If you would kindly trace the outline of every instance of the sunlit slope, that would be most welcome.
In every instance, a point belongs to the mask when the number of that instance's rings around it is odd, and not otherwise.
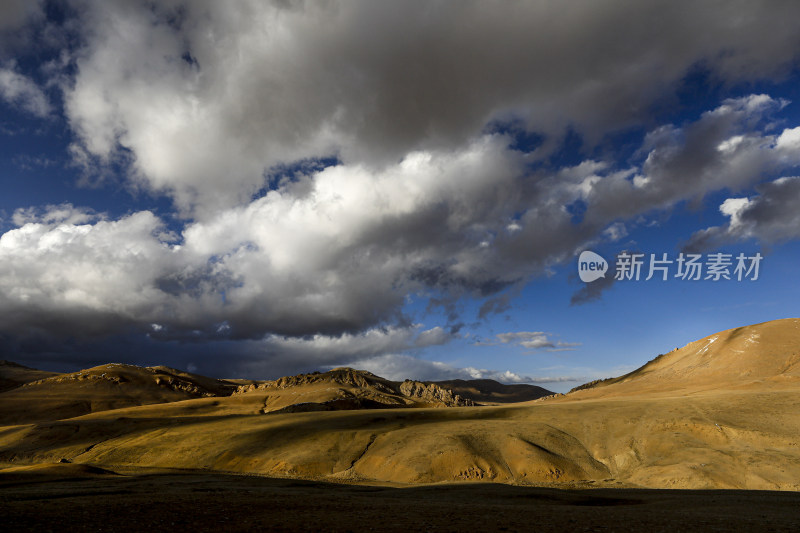
[[[16,388],[0,393],[0,425],[6,425],[67,418],[94,412],[133,406],[176,401],[229,393],[235,389],[234,385],[160,366],[148,368],[119,364],[107,364],[72,373],[52,375],[28,382]]]
[[[662,356],[628,376],[558,398],[502,406],[298,412],[264,411],[272,386],[224,397],[209,397],[96,412],[72,419],[0,428],[0,461],[12,466],[68,461],[111,469],[116,465],[213,469],[315,479],[342,479],[406,483],[489,481],[504,483],[626,485],[660,488],[732,488],[800,490],[800,380],[797,373],[798,320],[790,319],[722,332]],[[318,377],[284,379],[281,395],[295,387],[318,394],[334,385]]]
[[[0,429],[0,460],[17,465],[67,460],[114,469],[114,465],[199,468],[317,479],[346,479],[409,483],[476,480],[514,483],[557,484],[584,481],[600,484],[620,483],[648,487],[699,488],[800,489],[800,402],[796,391],[734,392],[711,392],[690,397],[587,400],[576,402],[541,402],[537,405],[442,409],[400,409],[296,413],[273,415],[256,414],[258,403],[246,404],[247,397],[211,398],[103,412],[69,420]]]
[[[42,372],[9,363],[1,367],[14,381],[15,387],[0,393],[0,426],[70,418],[96,412],[144,405],[176,402],[198,398],[237,396],[247,397],[226,403],[237,413],[240,405],[247,405],[246,412],[271,413],[412,407],[444,407],[472,405],[472,402],[434,384],[413,381],[393,382],[367,372],[344,368],[285,377],[272,381],[218,380],[162,366],[146,367],[118,364],[108,364],[68,374]],[[221,406],[218,401],[206,405]]]
[[[642,367],[627,375],[595,383],[584,389],[568,395],[565,399],[610,397],[616,395],[678,393],[693,393],[706,390],[737,389],[747,388],[767,390],[788,386],[793,388],[800,384],[800,319],[790,318],[722,331],[659,356]]]

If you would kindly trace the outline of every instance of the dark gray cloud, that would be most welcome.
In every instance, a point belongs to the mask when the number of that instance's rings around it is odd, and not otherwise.
[[[354,335],[343,335],[337,338],[322,336],[295,338],[272,336],[256,341],[239,341],[199,339],[165,340],[137,331],[131,331],[111,336],[98,342],[52,335],[44,331],[29,331],[25,336],[0,334],[0,357],[13,356],[14,360],[29,366],[67,372],[111,362],[150,366],[164,365],[216,377],[259,379],[273,379],[281,376],[339,366],[348,366],[371,371],[390,379],[493,379],[510,383],[532,382],[549,383],[581,381],[582,377],[548,376],[525,376],[509,371],[457,367],[443,362],[424,360],[403,352],[414,351],[424,347],[449,342],[452,336],[440,327],[424,330],[419,326],[404,328],[385,328]]]
[[[387,324],[408,324],[401,311],[406,294],[430,290],[451,311],[450,322],[459,323],[458,299],[462,297],[489,298],[481,313],[502,310],[502,290],[510,294],[529,278],[571,258],[598,238],[615,239],[621,234],[619,216],[632,217],[730,185],[742,187],[759,179],[762,172],[796,164],[795,129],[774,136],[760,131],[761,117],[781,104],[766,96],[759,95],[728,101],[689,125],[662,127],[647,137],[642,149],[648,155],[641,167],[618,171],[605,162],[589,161],[554,171],[525,169],[525,155],[508,147],[510,139],[501,135],[486,135],[460,151],[412,152],[396,165],[377,171],[363,165],[340,164],[304,175],[244,205],[222,210],[209,219],[187,223],[180,237],[168,232],[160,219],[148,211],[113,220],[66,205],[16,212],[12,220],[19,226],[0,237],[0,311],[10,331],[30,327],[61,334],[76,330],[97,338],[133,325],[162,340],[258,340],[270,335],[306,336],[354,334]],[[566,207],[579,200],[587,205],[583,221],[576,223]],[[691,186],[674,186],[690,168],[696,179]],[[696,158],[682,155],[688,150],[715,155]],[[680,139],[694,136],[698,139],[690,146]]]
[[[8,48],[25,44],[26,31],[32,23],[39,22],[44,16],[42,8],[44,3],[43,0],[4,0],[0,5],[0,54],[4,53],[8,53]]]
[[[596,219],[606,220],[614,216],[625,219],[654,208],[666,208],[682,200],[700,199],[709,192],[725,188],[736,191],[753,185],[772,172],[799,164],[800,156],[784,144],[777,144],[778,136],[769,133],[771,114],[788,103],[760,94],[725,101],[715,109],[706,112],[696,121],[682,126],[666,125],[658,127],[646,136],[640,151],[645,157],[641,165],[594,183],[586,201],[589,205],[584,217],[588,223]]]
[[[191,2],[76,2],[82,46],[71,52],[78,74],[65,85],[66,112],[77,135],[76,150],[100,165],[122,146],[134,155],[131,178],[138,184],[173,197],[183,211],[205,215],[240,202],[262,186],[264,171],[278,164],[337,153],[346,164],[361,163],[378,169],[418,150],[460,150],[493,120],[515,119],[545,138],[545,147],[552,147],[570,126],[591,144],[611,130],[648,121],[652,102],[667,97],[691,67],[701,63],[722,81],[734,82],[778,74],[793,64],[800,39],[793,22],[800,16],[800,6],[790,2],[646,2],[623,0],[592,2],[570,10],[555,2],[376,2],[371,0],[341,3]]]
[[[650,124],[651,105],[668,101],[685,74],[700,63],[720,82],[735,83],[779,75],[796,61],[800,4],[785,2],[644,2],[619,0],[587,3],[574,10],[554,2],[236,2],[72,2],[63,25],[75,39],[48,41],[48,46],[64,46],[56,61],[40,71],[63,91],[64,113],[73,136],[70,154],[93,177],[121,164],[127,187],[172,199],[185,224],[180,235],[170,233],[161,219],[146,210],[113,220],[68,205],[15,213],[16,227],[0,237],[0,312],[7,346],[21,346],[22,338],[68,338],[80,330],[78,342],[148,334],[148,343],[199,347],[199,339],[275,368],[345,363],[345,350],[388,327],[411,331],[412,325],[402,311],[407,295],[423,293],[446,308],[451,324],[461,324],[459,301],[467,296],[483,300],[480,316],[502,311],[525,281],[565,262],[599,238],[618,239],[627,220],[723,189],[742,190],[799,162],[794,130],[777,131],[769,118],[787,103],[759,94],[728,100],[688,124]],[[651,129],[631,163],[593,159],[562,167],[547,162],[570,129],[590,147],[610,132],[634,125]],[[7,66],[5,100],[41,116],[34,75]],[[376,343],[364,360],[449,339],[443,330],[401,343]],[[489,126],[511,122],[543,143],[527,153],[516,149],[515,140]],[[597,283],[574,297],[583,302],[604,285]],[[327,344],[339,347],[326,359],[313,350]],[[581,220],[575,220],[567,206],[585,205]],[[333,156],[335,166],[309,164]],[[15,15],[15,26],[32,19]],[[277,177],[292,167],[292,179]]]
[[[595,301],[600,299],[603,293],[611,288],[615,281],[614,271],[615,267],[613,263],[609,263],[609,269],[607,275],[590,283],[584,283],[581,288],[571,295],[570,305],[580,305]]]
[[[692,253],[702,252],[743,240],[754,239],[766,244],[780,243],[800,238],[800,177],[794,176],[782,178],[756,186],[757,194],[750,198],[729,198],[720,207],[720,211],[730,219],[725,225],[706,228],[695,233],[684,246],[684,251]]]

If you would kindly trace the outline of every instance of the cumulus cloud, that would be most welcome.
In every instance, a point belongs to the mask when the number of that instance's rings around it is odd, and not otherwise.
[[[274,165],[336,154],[345,162],[381,167],[418,150],[452,150],[466,145],[493,120],[520,119],[526,128],[556,142],[569,125],[590,140],[645,119],[653,101],[700,62],[722,80],[735,81],[774,74],[791,65],[800,37],[787,20],[797,20],[800,7],[788,2],[707,5],[619,0],[584,4],[581,9],[565,10],[547,2],[498,5],[494,2],[387,3],[370,1],[339,3],[246,1],[230,5],[214,1],[157,3],[121,2],[77,3],[76,12],[83,45],[72,53],[77,74],[65,87],[66,110],[82,152],[101,164],[122,148],[133,155],[131,178],[140,185],[172,196],[184,212],[204,216],[247,199],[265,184],[264,176]]]
[[[432,343],[445,344],[455,337],[441,335],[436,327],[427,329],[420,325],[373,328],[356,334],[345,334],[337,336],[316,335],[304,337],[288,337],[272,334],[259,339],[233,340],[225,336],[224,327],[214,336],[209,332],[195,331],[180,337],[164,335],[166,328],[156,323],[132,329],[120,326],[117,333],[93,338],[83,335],[68,336],[48,333],[45,329],[27,328],[12,335],[0,330],[0,353],[9,354],[13,352],[15,360],[34,366],[42,364],[61,370],[73,370],[106,363],[110,361],[144,365],[165,365],[184,369],[190,365],[200,374],[235,378],[268,379],[309,371],[340,366],[351,366],[361,368],[361,361],[370,361],[388,354],[404,353],[411,360],[415,360],[414,354]]]
[[[470,367],[459,367],[439,361],[430,361],[403,354],[385,354],[348,365],[372,372],[392,380],[414,379],[428,381],[437,381],[459,379],[469,380],[474,379],[491,379],[502,383],[513,384],[525,383],[536,384],[582,382],[586,379],[579,376],[536,376],[522,375],[508,370],[504,371],[481,369]]]
[[[156,314],[163,303],[163,294],[154,285],[153,280],[175,269],[169,247],[155,236],[162,230],[162,223],[150,212],[140,212],[115,221],[101,220],[91,223],[93,216],[73,209],[69,206],[57,206],[37,217],[31,212],[16,212],[14,219],[25,224],[3,234],[0,241],[0,314],[6,331],[39,328],[71,335],[108,333],[120,325],[146,321]]]
[[[615,222],[606,228],[603,232],[603,236],[612,242],[618,241],[628,235],[627,229],[624,223],[620,222]]]
[[[724,201],[719,211],[730,219],[726,225],[710,227],[696,232],[683,247],[689,252],[704,251],[742,240],[754,239],[767,244],[783,242],[800,238],[800,212],[797,207],[800,203],[800,176],[780,178],[760,185],[756,187],[758,194],[752,197],[730,198]]]
[[[715,190],[748,186],[766,172],[798,164],[792,128],[775,135],[762,131],[766,118],[783,104],[769,97],[757,95],[727,101],[689,125],[660,127],[644,139],[642,167],[616,171],[606,162],[590,161],[555,171],[526,169],[524,154],[511,148],[508,136],[486,134],[460,150],[413,151],[396,164],[377,170],[365,164],[341,164],[299,172],[259,198],[186,224],[180,235],[170,234],[155,214],[141,211],[113,221],[67,206],[52,206],[44,210],[18,210],[12,218],[19,227],[2,236],[2,312],[18,323],[30,320],[40,328],[95,331],[123,322],[140,328],[159,323],[158,339],[194,339],[199,335],[237,339],[259,339],[269,335],[294,336],[354,334],[387,324],[406,324],[402,311],[405,295],[431,289],[452,299],[467,296],[487,299],[481,314],[503,309],[503,298],[531,276],[568,259],[622,216],[631,217]],[[516,340],[526,348],[569,349],[567,344],[534,337]],[[575,223],[566,207],[579,200],[586,205],[583,221]],[[444,332],[430,332],[419,343],[435,341]]]
[[[503,298],[531,276],[568,259],[623,215],[628,218],[715,190],[748,186],[764,173],[798,163],[792,128],[775,135],[763,132],[765,118],[783,104],[762,94],[728,101],[688,125],[658,128],[644,140],[642,167],[616,171],[605,162],[589,161],[556,171],[526,170],[524,154],[510,148],[510,138],[497,134],[484,135],[460,150],[413,151],[396,164],[377,171],[365,164],[339,164],[296,174],[259,198],[186,225],[180,235],[170,233],[152,212],[137,212],[115,221],[68,206],[18,210],[12,219],[19,226],[0,238],[2,313],[10,327],[36,327],[52,332],[114,333],[124,326],[147,330],[154,338],[192,340],[200,338],[261,339],[271,336],[307,337],[352,335],[389,324],[408,324],[402,312],[405,295],[430,289],[454,299],[465,296],[487,298],[485,305],[501,310]],[[516,343],[527,349],[568,350],[573,346],[530,331],[528,337],[498,338],[499,343]],[[565,207],[580,199],[586,206],[583,221],[576,224]],[[447,340],[444,330],[432,330],[415,341],[420,345]],[[148,331],[149,324],[159,324],[159,331]]]
[[[51,112],[51,105],[48,98],[42,90],[34,81],[22,74],[16,71],[15,65],[13,63],[0,67],[0,97],[8,104],[39,117],[45,117]]]
[[[259,341],[263,351],[274,354],[278,357],[301,360],[314,360],[321,365],[335,365],[343,363],[345,360],[356,361],[387,353],[407,351],[411,349],[444,344],[452,340],[452,336],[439,327],[420,331],[421,325],[405,327],[391,327],[371,329],[365,332],[356,334],[346,334],[336,337],[321,335],[299,338],[291,337],[269,336]]]
[[[555,341],[550,338],[552,334],[544,332],[535,332],[523,331],[521,332],[509,332],[497,334],[496,337],[497,341],[479,342],[476,344],[489,346],[501,344],[511,344],[532,350],[541,349],[545,349],[550,352],[571,350],[582,344],[559,341]]]
[[[132,212],[116,220],[68,205],[16,210],[13,228],[0,238],[0,313],[7,336],[33,331],[62,336],[118,334],[131,329],[156,342],[236,342],[278,365],[344,362],[347,349],[365,360],[448,342],[452,333],[441,327],[420,331],[403,312],[406,295],[423,293],[453,310],[462,296],[481,299],[480,318],[505,310],[527,280],[571,259],[590,242],[624,238],[628,220],[724,189],[739,191],[798,164],[799,128],[777,131],[773,118],[788,102],[760,94],[725,100],[693,121],[656,126],[646,123],[652,104],[668,97],[690,68],[702,63],[717,80],[734,83],[778,74],[794,61],[800,35],[785,21],[798,19],[800,6],[789,2],[706,5],[625,1],[592,2],[576,10],[556,9],[556,3],[437,2],[433,3],[187,2],[73,2],[64,22],[76,36],[48,68],[62,91],[73,159],[92,173],[122,166],[127,186],[172,199],[183,222],[175,234],[151,211]],[[644,124],[651,129],[630,161],[590,160],[556,167],[549,159],[571,128],[589,147],[617,128]],[[29,75],[10,63],[0,70],[0,96],[36,115],[46,116],[54,106]],[[775,195],[767,185],[756,198],[726,203],[725,211],[739,235],[759,233],[751,219],[756,205]],[[495,341],[531,349],[560,350],[575,346],[540,332],[516,332]],[[542,142],[523,151],[499,125],[513,123]],[[578,302],[596,298],[600,282],[576,297]],[[578,221],[569,206],[582,205]]]
[[[488,266],[494,253],[482,243],[491,238],[492,228],[505,223],[519,202],[507,195],[521,168],[519,154],[504,149],[505,139],[487,136],[459,153],[416,152],[409,155],[398,164],[377,174],[361,166],[337,165],[301,178],[243,207],[226,210],[210,220],[191,224],[184,232],[183,252],[204,261],[212,255],[242,283],[227,291],[228,313],[236,316],[231,325],[243,335],[262,331],[266,324],[272,331],[286,334],[331,333],[363,328],[394,317],[407,293],[426,286],[480,292],[488,285],[516,281],[524,272],[511,270],[499,279],[497,270]]]
[[[409,354],[429,346],[446,344],[455,338],[440,328],[425,329],[421,324],[406,326],[396,326],[373,328],[359,333],[331,336],[318,334],[304,337],[293,337],[269,335],[261,339],[231,342],[212,340],[212,344],[217,344],[218,348],[228,353],[226,367],[227,371],[243,376],[262,376],[273,377],[324,368],[343,366],[363,367],[362,363],[379,359],[385,355],[404,353],[411,360],[416,359]]]
[[[619,172],[591,182],[586,195],[587,209],[583,219],[588,223],[612,220],[614,216],[621,218],[632,218],[653,209],[668,207],[680,201],[700,199],[709,192],[723,189],[740,190],[759,182],[768,174],[800,164],[800,152],[789,149],[789,141],[778,142],[790,129],[777,136],[766,131],[771,126],[770,115],[788,103],[760,94],[725,100],[720,106],[704,113],[697,121],[682,126],[666,125],[651,131],[645,138],[640,152],[646,154],[643,163],[627,172]]]

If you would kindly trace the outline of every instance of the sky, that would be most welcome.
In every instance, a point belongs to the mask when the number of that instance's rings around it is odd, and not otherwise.
[[[780,1],[347,1],[1,1],[0,6],[0,358],[49,370],[70,371],[110,362],[168,366],[217,377],[267,378],[347,365],[394,379],[491,378],[507,383],[533,383],[561,393],[589,380],[621,375],[668,351],[720,330],[799,315],[800,213],[800,3]],[[578,258],[585,250],[598,254],[606,271],[597,280],[581,281]],[[639,280],[625,269],[624,256],[642,259]],[[689,257],[702,269],[697,280],[678,269]]]

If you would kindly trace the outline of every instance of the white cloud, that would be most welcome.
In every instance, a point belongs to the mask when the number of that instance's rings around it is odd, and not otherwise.
[[[403,372],[415,372],[418,359],[408,354],[431,345],[449,343],[454,337],[438,326],[424,331],[421,323],[413,326],[372,328],[359,333],[347,333],[336,336],[319,334],[305,337],[293,337],[270,335],[258,340],[240,341],[244,346],[241,353],[232,356],[232,362],[240,375],[280,376],[313,369],[347,366],[370,370],[379,370],[378,375],[395,379]],[[423,368],[428,363],[422,362]],[[399,378],[404,379],[411,374]]]
[[[606,238],[612,242],[615,242],[627,236],[628,232],[626,227],[624,223],[620,222],[616,222],[607,227],[603,232],[603,234]],[[634,185],[639,186],[644,186],[642,184]]]
[[[733,242],[749,239],[755,239],[767,244],[787,241],[800,238],[800,212],[797,208],[800,203],[800,177],[793,176],[779,178],[770,182],[763,183],[756,187],[758,194],[750,198],[727,198],[720,207],[720,211],[729,218],[728,223],[721,226],[714,226],[696,232],[685,246],[687,250],[698,251],[715,248]]]
[[[31,208],[20,208],[15,211],[12,216],[13,223],[18,226],[23,226],[29,223],[42,223],[49,226],[56,224],[79,225],[97,221],[100,217],[93,213],[84,209],[77,208],[68,203],[59,205],[50,205],[43,208],[29,207]]]
[[[0,313],[12,331],[18,324],[62,333],[140,328],[158,339],[245,338],[253,349],[294,353],[298,364],[349,350],[372,357],[447,342],[446,328],[410,329],[401,309],[408,293],[436,293],[446,304],[466,295],[487,299],[480,317],[507,309],[510,297],[530,278],[566,261],[596,238],[623,239],[629,219],[725,188],[737,192],[799,163],[800,127],[776,133],[769,118],[788,103],[762,94],[726,100],[693,122],[661,125],[647,135],[629,165],[590,160],[559,169],[547,163],[571,127],[589,148],[610,132],[643,122],[696,64],[708,65],[710,75],[727,82],[760,79],[790,65],[800,47],[800,34],[783,22],[800,16],[800,4],[706,6],[700,3],[595,2],[574,10],[555,9],[548,2],[508,4],[449,2],[430,5],[366,1],[338,4],[195,1],[188,3],[77,2],[64,25],[76,33],[75,46],[49,67],[64,92],[64,112],[73,134],[70,151],[77,164],[98,172],[127,164],[126,185],[173,199],[184,218],[182,235],[170,235],[156,215],[142,211],[114,220],[67,205],[15,211],[16,227],[0,239]],[[789,207],[768,225],[752,222],[757,208],[792,188],[777,181],[747,204],[730,202],[722,207],[737,235],[791,236],[794,219]],[[0,70],[1,97],[42,117],[52,111],[46,95],[14,64]],[[543,332],[516,332],[496,341],[532,349],[562,350],[574,347]],[[544,140],[531,154],[515,150],[512,137],[487,133],[496,122],[511,122]],[[574,223],[567,207],[579,201],[586,206],[582,223]],[[0,6],[19,20],[19,3]],[[323,169],[320,161],[333,155],[339,163]],[[282,164],[282,180],[269,173]]]
[[[437,381],[457,379],[469,380],[474,379],[491,379],[502,383],[513,384],[523,383],[538,384],[559,383],[582,382],[586,380],[580,376],[533,376],[523,375],[510,371],[501,371],[482,369],[471,367],[457,367],[450,364],[438,361],[430,361],[403,354],[386,354],[354,362],[348,365],[377,374],[388,379],[395,380],[413,379],[428,381]]]
[[[435,327],[421,332],[415,341],[415,345],[420,348],[424,347],[440,345],[448,343],[453,337],[453,335],[439,325]]]
[[[546,333],[542,332],[514,332],[512,333],[502,333],[496,335],[500,342],[506,344],[510,343],[517,344],[523,347],[533,349],[546,347],[551,348],[555,346],[549,339]]]
[[[73,53],[78,75],[65,85],[66,111],[83,150],[99,161],[109,160],[121,146],[133,153],[132,180],[175,199],[184,212],[205,216],[243,202],[264,185],[264,172],[277,164],[290,164],[301,159],[337,155],[347,164],[364,164],[373,169],[391,165],[413,151],[450,150],[468,145],[490,120],[514,117],[544,136],[550,149],[569,125],[592,142],[614,128],[634,124],[646,117],[651,103],[684,77],[688,69],[701,62],[724,80],[735,81],[771,74],[790,64],[800,41],[797,32],[783,21],[798,18],[800,7],[785,3],[766,9],[759,3],[710,7],[702,4],[651,4],[622,0],[586,4],[576,10],[560,10],[546,2],[511,4],[443,2],[434,7],[366,1],[341,4],[238,2],[234,5],[212,1],[158,3],[104,2],[81,4],[78,13],[84,46]],[[744,112],[757,113],[772,104],[763,94],[744,101]]]
[[[411,327],[397,327],[375,328],[356,334],[343,334],[339,336],[316,335],[307,337],[286,337],[271,335],[259,341],[262,350],[273,354],[277,357],[307,361],[313,361],[319,364],[340,364],[344,359],[357,360],[387,353],[408,351],[416,348],[449,342],[452,337],[439,327],[421,331],[421,324]]]
[[[785,129],[778,138],[775,143],[775,147],[777,150],[786,152],[786,155],[790,155],[795,154],[795,158],[798,150],[800,150],[800,127],[795,127],[797,128]]]
[[[377,175],[360,166],[339,165],[301,177],[244,206],[225,210],[208,220],[187,224],[180,238],[167,234],[160,220],[149,212],[135,213],[116,222],[67,206],[17,210],[13,220],[21,227],[2,236],[10,244],[1,260],[9,265],[33,262],[43,243],[58,242],[33,269],[17,269],[19,276],[0,280],[0,290],[23,291],[37,287],[44,291],[37,305],[46,307],[46,294],[58,300],[62,290],[83,298],[82,306],[97,313],[111,306],[132,322],[164,324],[164,336],[184,330],[216,331],[220,323],[228,322],[232,338],[257,338],[266,334],[303,335],[352,333],[396,319],[406,293],[439,284],[448,291],[482,291],[482,284],[496,284],[500,275],[513,282],[531,266],[508,270],[496,264],[495,250],[480,246],[491,230],[500,231],[521,200],[505,194],[521,168],[520,155],[506,149],[504,137],[488,136],[458,153],[417,152]],[[86,274],[103,269],[104,278],[96,284],[79,276],[59,279],[61,269],[71,267]],[[34,313],[25,307],[34,300],[11,299],[5,311]],[[443,334],[435,329],[419,340],[425,343],[440,342]],[[109,229],[127,228],[135,221],[148,221],[137,226],[135,236]],[[122,258],[135,247],[134,260],[129,266]],[[129,290],[111,291],[103,287],[116,284]],[[153,303],[144,310],[137,307],[142,299]],[[53,304],[53,313],[63,313],[63,307]]]
[[[154,236],[161,228],[161,222],[150,212],[139,212],[116,221],[101,220],[90,223],[94,215],[79,212],[68,206],[58,206],[36,218],[31,212],[15,214],[15,220],[25,224],[0,236],[0,312],[7,327],[18,326],[40,327],[73,334],[107,333],[118,325],[154,320],[164,305],[164,294],[154,286],[153,280],[174,268],[172,250]]]
[[[751,202],[748,198],[728,198],[720,205],[719,209],[722,214],[730,217],[730,225],[733,227],[741,225],[741,213],[747,209]]]
[[[15,65],[12,63],[0,68],[0,97],[10,105],[18,108],[39,117],[46,117],[51,111],[51,105],[48,98],[45,94],[33,80],[19,73],[15,69]]]
[[[555,341],[550,338],[551,334],[544,332],[531,332],[523,331],[521,332],[510,332],[502,333],[495,335],[499,342],[479,342],[478,345],[486,345],[509,344],[517,345],[529,349],[546,349],[550,352],[559,351],[569,351],[582,344],[559,341]]]
[[[337,337],[401,322],[401,311],[406,294],[434,289],[452,299],[464,296],[490,297],[572,257],[575,252],[611,226],[621,235],[620,217],[628,218],[724,187],[739,188],[759,179],[762,173],[796,163],[800,158],[784,149],[792,133],[773,135],[758,132],[763,116],[749,111],[769,112],[782,104],[767,96],[729,100],[692,123],[646,138],[647,155],[641,169],[614,170],[606,163],[590,161],[552,173],[540,170],[526,175],[524,155],[507,147],[510,139],[501,135],[485,135],[459,150],[414,151],[395,164],[376,170],[366,164],[342,164],[299,173],[262,197],[186,224],[181,236],[171,235],[151,212],[134,213],[115,222],[70,206],[52,206],[42,210],[18,210],[13,218],[20,227],[2,236],[7,244],[0,259],[9,271],[0,277],[0,290],[7,293],[1,312],[46,327],[50,324],[82,326],[88,312],[97,331],[103,324],[162,325],[161,338],[204,335],[259,339],[267,335],[304,337],[318,335]],[[500,340],[530,349],[567,350],[575,346],[539,332],[522,332],[529,337]],[[565,207],[579,199],[587,204],[583,223],[575,225]],[[420,344],[446,341],[445,331],[434,330],[417,339]],[[715,148],[735,133],[745,139],[723,153]],[[647,175],[647,183],[637,187],[630,181],[632,175]],[[508,304],[496,300],[496,312]]]
[[[769,115],[785,105],[785,101],[773,99],[763,95],[751,95],[746,97],[726,100],[722,105],[703,114],[699,120],[681,127],[672,126],[659,128],[645,138],[642,149],[646,157],[632,183],[629,178],[630,172],[612,173],[594,183],[586,199],[588,206],[584,219],[589,222],[610,221],[614,217],[628,219],[655,209],[666,208],[682,200],[699,199],[710,192],[722,189],[740,190],[759,182],[770,173],[800,164],[800,152],[785,150],[786,141],[779,145],[776,141],[781,137],[762,132],[767,126],[765,122]]]

